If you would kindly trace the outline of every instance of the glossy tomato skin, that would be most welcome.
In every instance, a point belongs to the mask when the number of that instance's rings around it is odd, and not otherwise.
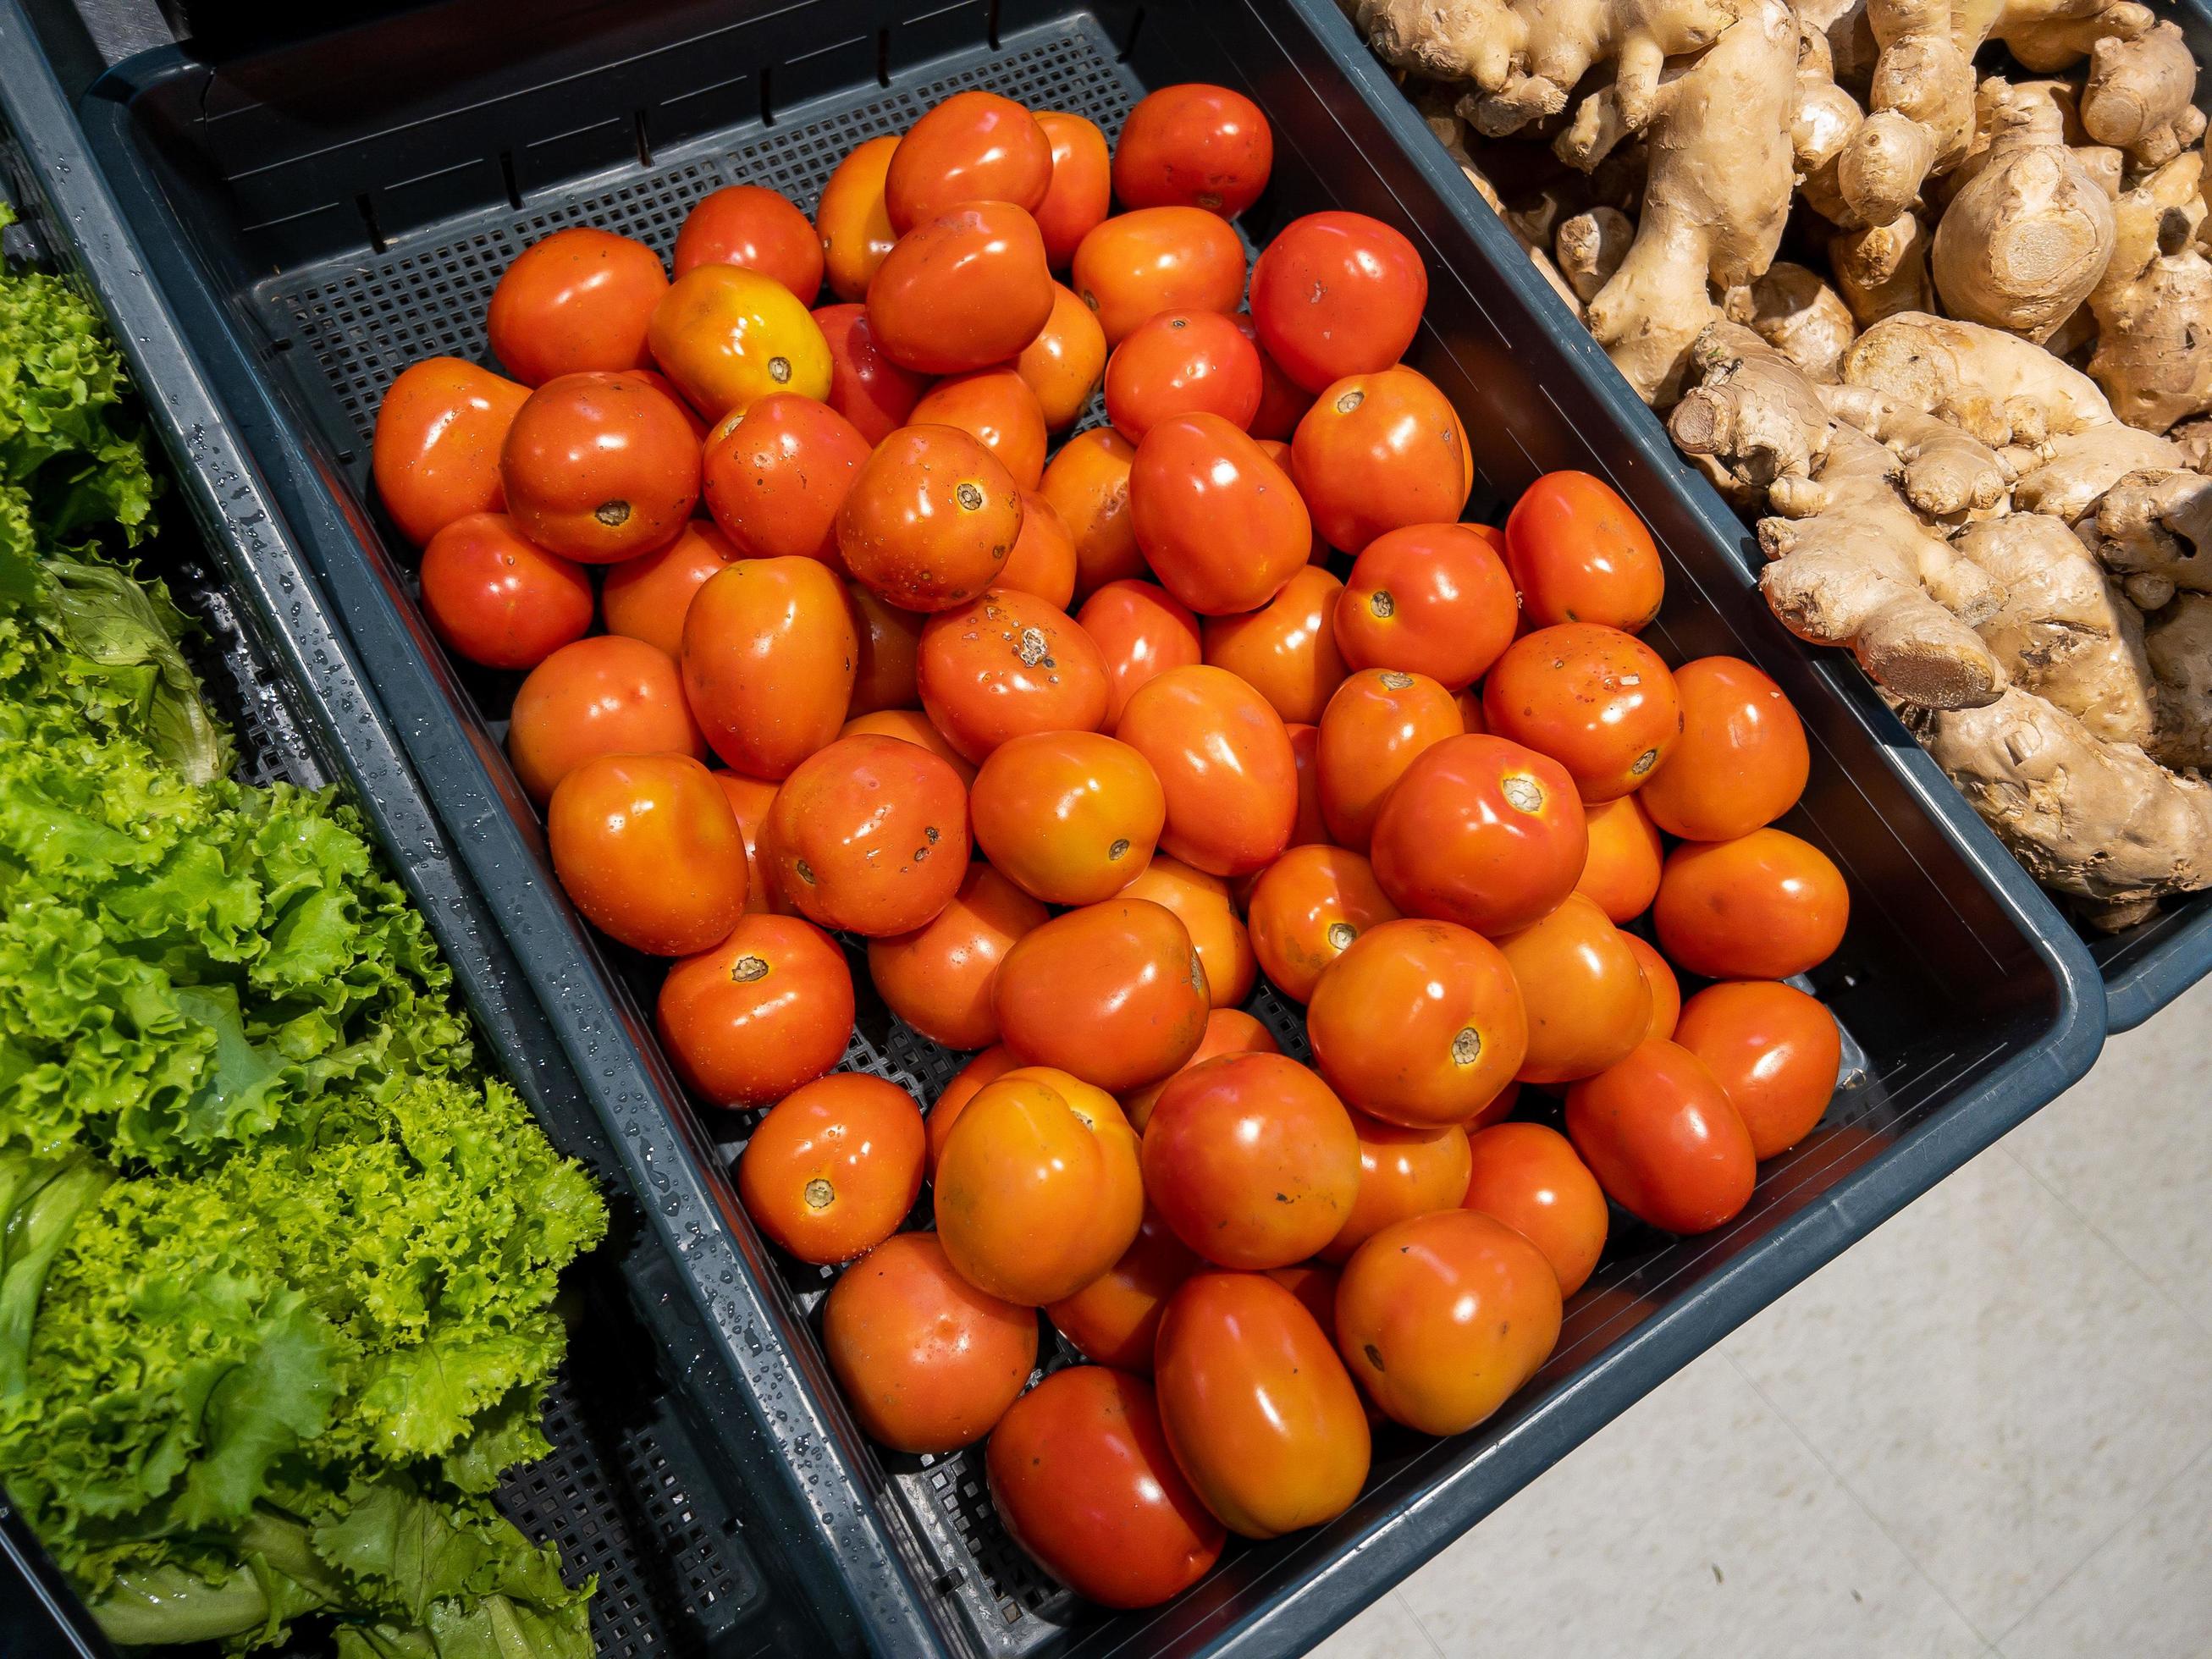
[[[848,715],[854,718],[888,710],[914,710],[919,707],[916,663],[924,617],[888,604],[856,581],[844,584],[859,650]],[[936,744],[925,746],[944,747],[940,735]]]
[[[1668,1231],[1688,1235],[1707,1231],[1735,1218],[1750,1200],[1756,1177],[1756,1159],[1749,1133],[1711,1072],[1699,1058],[1672,1042],[1644,1042],[1607,1070],[1575,1084],[1568,1091],[1565,1123],[1573,1145],[1609,1197],[1634,1215]]]
[[[843,572],[836,537],[836,514],[870,453],[870,445],[852,422],[821,401],[780,393],[756,400],[727,417],[712,431],[705,450],[702,482],[707,507],[743,557],[810,556]]]
[[[1251,307],[1261,343],[1291,380],[1314,394],[1346,376],[1376,373],[1397,363],[1412,343],[1427,299],[1427,276],[1417,249],[1397,230],[1364,215],[1330,210],[1293,221],[1261,252],[1252,274]]]
[[[1477,1212],[1453,1207],[1403,1220],[1376,1232],[1346,1263],[1338,1288],[1336,1333],[1340,1352],[1364,1389],[1384,1414],[1422,1432],[1442,1436],[1461,1433],[1489,1418],[1540,1369],[1557,1342],[1563,1315],[1558,1279],[1540,1249],[1509,1225]]]
[[[1261,869],[1283,851],[1295,822],[1297,799],[1295,761],[1281,720],[1258,694],[1224,670],[1201,665],[1169,670],[1132,693],[1115,728],[1116,736],[1144,754],[1159,778],[1166,798],[1166,824],[1159,845],[1169,854],[1211,874],[1235,877]]]
[[[580,563],[613,563],[652,551],[674,539],[690,516],[700,491],[700,447],[690,425],[671,398],[635,374],[576,374],[557,377],[536,391],[516,414],[501,449],[500,468],[507,509],[518,530],[538,546]]]
[[[992,1435],[985,1467],[994,1504],[1010,1534],[1051,1576],[1094,1602],[1113,1608],[1144,1607],[1166,1601],[1204,1577],[1218,1559],[1226,1534],[1192,1491],[1174,1462],[1149,1383],[1127,1372],[1092,1364],[1060,1370],[1015,1403]]]
[[[1311,523],[1291,480],[1245,434],[1216,414],[1176,415],[1152,426],[1138,447],[1129,477],[1130,511],[1138,546],[1164,586],[1182,604],[1203,616],[1248,611],[1267,603],[1308,562]]]
[[[487,330],[491,352],[515,379],[532,387],[570,373],[637,369],[652,366],[646,340],[647,324],[669,283],[658,255],[642,243],[599,229],[574,226],[555,232],[524,250],[503,273],[488,306]]]
[[[726,770],[716,770],[713,775],[730,805],[744,841],[748,870],[748,894],[745,908],[748,914],[781,912],[769,878],[761,868],[757,854],[757,839],[775,797],[775,785]]]
[[[1317,1068],[1347,1103],[1367,1115],[1408,1127],[1431,1129],[1465,1122],[1486,1108],[1514,1078],[1522,1063],[1529,1032],[1518,986],[1501,951],[1478,935],[1449,923],[1407,919],[1379,922],[1361,933],[1321,973],[1308,1005],[1308,1031]]]
[[[1639,799],[1659,828],[1689,841],[1723,841],[1749,834],[1785,814],[1801,798],[1809,773],[1809,753],[1802,723],[1778,685],[1750,663],[1717,655],[1686,663],[1673,676],[1683,711],[1681,738],[1639,791]]]
[[[556,651],[538,665],[518,690],[510,714],[507,750],[518,779],[532,799],[543,806],[567,772],[597,755],[674,753],[703,759],[708,749],[685,700],[677,666],[665,653],[642,641],[617,635],[584,638]]]
[[[625,945],[650,954],[677,957],[702,950],[728,933],[744,914],[748,889],[744,843],[727,800],[703,765],[686,755],[604,755],[582,763],[562,779],[547,809],[547,836],[556,872],[571,899],[591,922]]]
[[[823,307],[812,313],[830,356],[831,377],[825,403],[850,422],[871,447],[910,421],[912,411],[930,383],[927,377],[896,365],[877,346],[862,304],[849,303]]]
[[[1407,766],[1376,816],[1370,853],[1381,887],[1404,912],[1451,920],[1492,937],[1529,926],[1571,894],[1587,861],[1587,816],[1571,781],[1559,763],[1500,737],[1462,733],[1426,748]]]
[[[694,518],[664,549],[609,568],[601,591],[601,604],[608,631],[641,640],[676,658],[681,652],[683,623],[698,588],[740,556],[715,523]]]
[[[1140,686],[1170,669],[1195,665],[1202,660],[1202,636],[1195,616],[1163,588],[1149,581],[1119,579],[1093,591],[1077,614],[1077,622],[1099,647],[1109,678],[1108,725],[1117,723],[1129,696]]]
[[[1359,1176],[1355,1200],[1340,1231],[1318,1253],[1323,1261],[1342,1263],[1372,1235],[1397,1222],[1457,1205],[1464,1196],[1470,1170],[1468,1132],[1457,1123],[1439,1128],[1406,1128],[1356,1114],[1352,1117],[1360,1150]]]
[[[1121,890],[1121,896],[1158,902],[1177,915],[1189,933],[1207,980],[1210,1003],[1217,1010],[1240,1006],[1250,994],[1258,970],[1246,927],[1238,914],[1226,880],[1198,870],[1169,856],[1156,856]]]
[[[1498,533],[1481,525],[1438,524],[1405,526],[1378,537],[1361,552],[1345,586],[1345,598],[1334,613],[1335,641],[1348,668],[1388,668],[1426,675],[1455,694],[1482,678],[1511,643],[1520,618],[1515,588],[1498,552]]]
[[[1044,1310],[1054,1326],[1082,1354],[1097,1364],[1147,1374],[1152,1370],[1154,1345],[1161,1313],[1168,1298],[1184,1280],[1204,1266],[1202,1259],[1185,1245],[1154,1210],[1148,1206],[1135,1240],[1109,1270],[1070,1297],[1051,1304]]]
[[[954,897],[932,921],[911,933],[872,939],[868,946],[869,975],[888,1006],[921,1034],[952,1049],[977,1049],[996,1042],[999,1033],[990,1000],[990,982],[999,963],[1015,941],[1048,918],[1045,906],[1024,893],[986,863],[972,863]]]
[[[1247,908],[1253,949],[1261,969],[1280,993],[1302,1004],[1309,1000],[1322,972],[1365,930],[1400,915],[1375,880],[1369,861],[1356,851],[1323,844],[1291,846],[1261,873],[1248,896]]]
[[[1255,1018],[1238,1008],[1216,1007],[1208,1015],[1205,1034],[1197,1049],[1179,1070],[1169,1077],[1121,1096],[1121,1104],[1133,1128],[1143,1133],[1159,1097],[1172,1078],[1218,1055],[1247,1053],[1279,1053],[1279,1047],[1271,1032]]]
[[[885,199],[892,228],[900,234],[962,204],[981,201],[1006,202],[1030,211],[1043,203],[1053,177],[1054,159],[1051,142],[1030,111],[1014,100],[981,89],[956,93],[932,107],[905,133],[891,159],[885,182]]]
[[[1640,793],[1586,805],[1585,815],[1589,854],[1575,889],[1590,897],[1616,925],[1624,925],[1647,911],[1657,890],[1664,854],[1660,835],[1642,808]]]
[[[1498,943],[1519,986],[1528,1023],[1528,1047],[1517,1076],[1524,1082],[1549,1085],[1589,1077],[1619,1062],[1644,1039],[1650,1020],[1651,991],[1626,938],[1589,898],[1571,893],[1537,923],[1500,938]]]
[[[530,394],[528,388],[457,358],[438,356],[411,364],[396,378],[379,407],[373,445],[372,469],[379,498],[404,538],[422,547],[443,526],[471,514],[501,511],[506,502],[498,463],[507,430]]]
[[[1680,704],[1672,676],[1656,653],[1631,634],[1598,624],[1566,623],[1531,632],[1509,647],[1484,682],[1484,718],[1489,731],[1552,757],[1567,769],[1586,803],[1612,799],[1640,787],[1671,753],[1683,730]]]
[[[1156,1351],[1156,1382],[1164,1425],[1176,1462],[1204,1503],[1231,1530],[1251,1538],[1270,1538],[1325,1522],[1348,1509],[1365,1480],[1372,1451],[1368,1426],[1358,1393],[1323,1329],[1290,1290],[1265,1274],[1217,1272],[1195,1274],[1175,1294],[1164,1314]]]
[[[1674,1034],[1675,1041],[1706,1064],[1745,1123],[1757,1158],[1772,1158],[1796,1145],[1817,1123],[1834,1095],[1841,1065],[1841,1038],[1835,1018],[1815,998],[1779,982],[1737,981],[1710,985],[1683,1005]]]
[[[782,195],[762,186],[737,184],[713,191],[694,206],[680,228],[672,252],[672,266],[678,278],[701,264],[723,264],[755,270],[778,282],[804,305],[811,306],[822,285],[824,268],[823,242],[805,215]]]
[[[1042,331],[1016,356],[1014,368],[1036,396],[1049,429],[1063,431],[1082,416],[1099,383],[1108,358],[1104,336],[1094,314],[1071,289],[1055,281],[1053,286],[1053,307]]]
[[[1073,258],[1070,285],[1097,314],[1110,349],[1156,313],[1170,310],[1237,311],[1243,298],[1246,276],[1246,254],[1234,230],[1219,216],[1193,207],[1165,206],[1137,210],[1105,219],[1085,235]]]
[[[1210,1003],[1204,973],[1186,927],[1171,912],[1152,902],[1117,898],[1067,911],[1024,936],[1009,952],[993,983],[994,1004],[1005,1043],[1027,1061],[1057,1066],[1119,1095],[1170,1075],[1188,1060],[1205,1035]]]
[[[1588,1279],[1601,1258],[1610,1222],[1603,1190],[1565,1136],[1543,1125],[1517,1121],[1484,1127],[1469,1138],[1470,1170],[1463,1206],[1492,1217],[1523,1235],[1544,1254],[1557,1278],[1562,1297],[1571,1297]]]
[[[807,757],[833,740],[847,715],[859,644],[843,586],[825,565],[809,557],[738,561],[700,587],[685,617],[682,665],[685,694],[709,744],[726,764],[750,775],[781,780]]]
[[[1298,804],[1290,847],[1326,842],[1329,840],[1322,810],[1319,781],[1317,726],[1290,723],[1285,728],[1291,743],[1297,780]]]
[[[874,1249],[896,1231],[920,1194],[926,1142],[921,1116],[911,1097],[893,1083],[862,1073],[838,1073],[803,1085],[776,1103],[756,1127],[738,1162],[736,1187],[750,1216],[775,1243],[803,1261],[824,1265],[850,1261]]]
[[[1644,1032],[1644,1040],[1673,1040],[1682,1009],[1681,988],[1671,967],[1654,947],[1637,934],[1623,930],[1620,937],[1637,960],[1650,995],[1650,1012]]]
[[[677,279],[653,313],[647,337],[654,360],[700,414],[714,422],[763,397],[785,392],[819,400],[829,397],[832,368],[827,343],[807,307],[772,276],[730,264],[698,265]]]
[[[1030,344],[1050,318],[1054,286],[1036,223],[1018,204],[983,200],[951,210],[903,234],[871,281],[866,302],[873,337],[891,361],[921,374],[941,375],[963,373],[1009,362]]]
[[[917,660],[917,684],[924,708],[957,751],[979,764],[1006,740],[1035,732],[1095,731],[1104,720],[1108,691],[1104,665],[1090,637],[1067,617],[1030,593],[994,586],[963,608],[939,612],[924,626]]]
[[[917,404],[910,419],[915,425],[944,425],[966,431],[997,459],[1023,491],[1034,490],[1041,482],[1048,441],[1042,404],[1026,381],[1012,368],[1000,366],[940,380]]]
[[[538,548],[521,536],[504,514],[485,513],[465,516],[441,529],[424,550],[420,572],[421,601],[425,616],[443,643],[465,659],[495,669],[528,669],[584,635],[591,623],[592,599],[589,578],[580,566]]]
[[[1656,617],[1664,595],[1664,570],[1650,532],[1626,502],[1604,482],[1583,472],[1560,471],[1542,475],[1517,498],[1504,527],[1506,556],[1532,628],[1575,622],[1607,625],[1638,633]]]
[[[800,918],[749,913],[716,945],[672,965],[656,1000],[656,1029],[681,1079],[696,1092],[718,1107],[744,1108],[767,1104],[830,1071],[843,1054],[853,1028],[856,1001],[844,954],[823,931]]]
[[[973,1443],[989,1432],[1020,1395],[1035,1365],[1038,1336],[1035,1313],[975,1289],[954,1271],[934,1233],[909,1231],[888,1239],[840,1277],[823,1304],[823,1333],[824,1352],[863,1431],[879,1443],[909,1455],[942,1455]]]
[[[933,1178],[936,1162],[960,1112],[985,1086],[1022,1066],[1023,1061],[1001,1042],[976,1053],[944,1087],[927,1119],[928,1167]]]
[[[966,790],[950,764],[918,745],[885,736],[839,738],[799,763],[782,783],[769,819],[768,862],[772,878],[787,902],[823,927],[875,938],[909,933],[926,925],[951,902],[966,874],[969,850]]]
[[[1257,610],[1234,616],[1208,617],[1203,626],[1202,642],[1206,661],[1238,675],[1268,701],[1287,724],[1316,723],[1347,672],[1336,644],[1333,619],[1344,588],[1337,578],[1322,567],[1302,564],[1272,599]]]
[[[1214,311],[1160,312],[1137,326],[1115,349],[1104,374],[1106,408],[1109,420],[1131,442],[1140,443],[1152,426],[1176,416],[1200,412],[1216,415],[1244,431],[1259,409],[1264,380],[1258,350],[1231,317]]]
[[[1260,344],[1258,331],[1249,312],[1238,312],[1231,319],[1258,352],[1261,370],[1261,400],[1248,428],[1251,436],[1263,442],[1288,442],[1315,397],[1294,383]],[[1278,457],[1279,464],[1288,467],[1288,461]]]
[[[1030,593],[1064,612],[1072,605],[1078,574],[1078,564],[1073,539],[1056,509],[1040,492],[1022,490],[1022,524],[1013,548],[1000,574],[997,585]]]
[[[848,720],[838,733],[840,737],[868,734],[888,736],[920,745],[945,761],[961,776],[963,784],[973,785],[976,769],[955,750],[927,718],[919,709],[882,709]]]
[[[1048,903],[1078,906],[1109,899],[1149,865],[1164,821],[1165,797],[1149,763],[1134,749],[1100,732],[1051,731],[1016,737],[994,749],[977,774],[969,800],[975,842],[983,854],[1019,889]]]
[[[1127,209],[1188,205],[1231,220],[1249,208],[1266,185],[1273,166],[1273,133],[1266,117],[1250,99],[1222,86],[1186,83],[1162,88],[1139,100],[1126,118],[1113,160],[1113,192]]]
[[[1455,410],[1437,388],[1417,372],[1401,365],[1348,376],[1327,385],[1299,422],[1292,441],[1293,470],[1317,530],[1329,544],[1357,555],[1383,533],[1409,525],[1456,522],[1471,493],[1473,481],[1462,428]]]
[[[1060,514],[1075,544],[1078,564],[1076,597],[1080,601],[1109,582],[1148,578],[1149,573],[1137,544],[1133,518],[1128,508],[1129,479],[1135,448],[1110,428],[1097,428],[1074,435],[1048,461],[1040,491]]]
[[[1035,118],[1050,142],[1053,161],[1051,181],[1044,198],[1034,210],[1053,270],[1066,270],[1084,236],[1108,216],[1111,204],[1110,154],[1103,136],[1096,125],[1080,115],[1060,112],[1038,112]]]
[[[817,206],[815,223],[823,257],[823,270],[832,291],[841,301],[857,302],[863,301],[870,282],[896,240],[884,196],[890,161],[901,143],[897,135],[885,135],[863,142],[843,158],[826,182]]]
[[[839,511],[836,534],[844,561],[854,577],[888,602],[903,609],[933,613],[963,605],[982,592],[998,575],[1018,537],[1021,507],[1018,488],[1005,467],[970,434],[946,426],[908,426],[887,437],[866,460]]]
[[[1322,813],[1332,838],[1341,845],[1364,851],[1370,845],[1384,801],[1417,758],[1432,746],[1461,734],[1461,720],[1451,694],[1428,677],[1392,670],[1369,670],[1346,675],[1333,693],[1320,718],[1317,742],[1318,782]]]
[[[1839,871],[1820,849],[1787,832],[1766,828],[1725,842],[1683,842],[1668,858],[1652,914],[1662,951],[1684,970],[1710,978],[1783,979],[1815,968],[1841,945],[1849,918],[1849,893]]]

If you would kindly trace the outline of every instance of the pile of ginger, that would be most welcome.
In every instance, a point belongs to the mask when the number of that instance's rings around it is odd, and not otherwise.
[[[1672,437],[1757,524],[1765,594],[1778,619],[1804,640],[1849,648],[1936,758],[2029,871],[2099,927],[2131,926],[2168,896],[2212,886],[2212,240],[2197,65],[2177,26],[2129,0],[1340,0],[1474,184],[1642,398],[1665,411]]]

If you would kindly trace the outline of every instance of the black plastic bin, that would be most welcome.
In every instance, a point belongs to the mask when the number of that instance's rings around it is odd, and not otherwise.
[[[2102,1041],[2104,992],[2086,951],[1848,665],[1812,657],[1774,624],[1753,586],[1735,521],[1690,489],[1664,441],[1623,420],[1607,364],[1578,327],[1539,308],[1534,276],[1326,0],[1224,0],[1171,7],[994,3],[572,4],[515,30],[467,0],[213,67],[167,51],[123,64],[80,105],[92,149],[206,374],[270,482],[275,509],[335,602],[448,828],[590,1088],[630,1095],[633,1115],[663,1106],[692,1146],[741,1136],[742,1121],[694,1124],[635,1012],[637,968],[586,944],[544,866],[536,825],[493,741],[504,685],[456,674],[426,635],[367,488],[368,438],[381,390],[408,361],[439,350],[481,356],[483,304],[508,258],[551,228],[592,222],[667,246],[690,204],[728,181],[771,183],[807,204],[835,160],[861,137],[900,128],[945,92],[975,83],[1092,115],[1111,133],[1144,87],[1195,77],[1239,86],[1267,110],[1279,137],[1275,181],[1244,222],[1254,237],[1323,204],[1376,213],[1413,235],[1431,264],[1432,303],[1413,356],[1466,412],[1489,507],[1547,467],[1577,466],[1608,476],[1650,520],[1668,556],[1668,606],[1649,637],[1674,659],[1729,651],[1761,661],[1804,712],[1814,750],[1813,786],[1790,826],[1827,848],[1850,878],[1856,915],[1844,950],[1814,978],[1849,1030],[1858,1064],[1819,1132],[1765,1172],[1751,1209],[1727,1230],[1690,1242],[1626,1230],[1571,1310],[1559,1351],[1533,1387],[1480,1431],[1443,1443],[1386,1436],[1360,1503],[1331,1526],[1263,1547],[1237,1546],[1209,1579],[1167,1608],[1107,1618],[1054,1591],[1005,1539],[982,1493],[979,1457],[884,1460],[857,1436],[828,1384],[805,1318],[826,1277],[765,1251],[708,1164],[685,1257],[698,1279],[735,1260],[744,1283],[701,1287],[712,1340],[783,1351],[808,1400],[771,1431],[858,1496],[838,1545],[856,1604],[897,1577],[878,1550],[916,1549],[908,1583],[932,1632],[881,1642],[892,1653],[1288,1655],[1317,1639],[1680,1365],[2080,1077]],[[848,1058],[932,1097],[957,1060],[868,1008]],[[1263,995],[1258,1011],[1295,1040],[1295,1020]],[[734,1322],[730,1301],[748,1295],[769,1316]]]

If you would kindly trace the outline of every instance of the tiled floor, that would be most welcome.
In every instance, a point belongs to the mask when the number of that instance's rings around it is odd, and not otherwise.
[[[2092,1077],[1645,1400],[1317,1650],[1327,1659],[1476,1659],[1542,1652],[1624,1659],[1999,1656],[2005,1659],[2197,1659],[2212,1652],[2212,981],[2139,1030],[2111,1042]]]

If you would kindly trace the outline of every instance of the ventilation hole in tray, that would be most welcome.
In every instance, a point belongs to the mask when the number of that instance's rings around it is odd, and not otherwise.
[[[1073,1597],[1043,1572],[1009,1537],[997,1518],[986,1486],[982,1448],[977,1445],[942,1458],[924,1461],[920,1471],[899,1477],[911,1488],[919,1488],[927,1502],[933,1504],[974,1563],[984,1594],[1006,1625],[1014,1625],[1031,1614],[1054,1614],[1073,1608]]]

